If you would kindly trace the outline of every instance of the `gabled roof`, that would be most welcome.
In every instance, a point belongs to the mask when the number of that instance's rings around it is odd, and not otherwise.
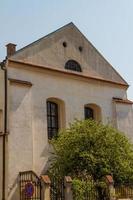
[[[68,24],[51,33],[32,43],[19,50],[12,56],[9,59],[16,61],[22,62],[35,65],[48,66],[52,69],[60,69],[64,70],[64,67],[65,63],[68,59],[72,59],[77,60],[80,64],[82,68],[82,74],[89,77],[93,77],[118,83],[128,86],[127,82],[123,79],[120,75],[108,62],[98,51],[87,39],[73,23],[72,22]],[[67,42],[67,48],[63,49],[62,45],[63,40]],[[83,52],[81,53],[78,48],[80,46],[84,47],[83,48]]]
[[[48,38],[57,32],[58,32],[68,27],[68,26],[72,26],[77,28],[79,30],[75,25],[73,22],[71,22],[65,25],[50,33],[46,35],[31,43],[20,49],[16,51],[14,55],[10,57],[11,59],[16,55],[19,53],[20,53],[26,49],[30,47],[31,47],[37,43],[41,42],[43,40]]]

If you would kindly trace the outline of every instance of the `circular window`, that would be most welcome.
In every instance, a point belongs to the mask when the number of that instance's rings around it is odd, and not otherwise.
[[[79,46],[79,51],[82,52],[83,51],[83,47],[81,46]]]
[[[67,47],[67,43],[65,42],[61,43],[63,44],[63,47]]]

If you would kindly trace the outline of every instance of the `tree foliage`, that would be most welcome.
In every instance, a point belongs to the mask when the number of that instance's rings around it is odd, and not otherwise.
[[[53,147],[54,145],[55,154],[51,168],[51,170],[56,171],[62,176],[69,175],[73,177],[82,176],[85,174],[92,176],[94,180],[100,180],[104,175],[111,174],[116,182],[120,182],[119,183],[128,181],[128,182],[133,180],[133,145],[125,135],[117,130],[108,125],[103,125],[92,120],[85,120],[83,121],[76,121],[70,125],[70,128],[61,131],[58,137],[52,140]]]

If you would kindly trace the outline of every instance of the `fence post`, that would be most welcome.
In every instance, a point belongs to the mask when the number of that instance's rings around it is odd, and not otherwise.
[[[115,198],[116,195],[115,194],[114,181],[111,175],[107,175],[106,178],[106,182],[108,186],[109,194],[109,196],[110,200],[116,200],[116,196]]]
[[[51,182],[49,176],[47,175],[43,175],[41,176],[42,186],[42,200],[50,200],[50,186]]]
[[[65,190],[65,200],[73,200],[72,189],[72,180],[70,176],[65,176],[64,180]]]

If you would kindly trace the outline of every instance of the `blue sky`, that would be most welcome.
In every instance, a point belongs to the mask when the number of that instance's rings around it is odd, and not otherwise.
[[[133,52],[132,48],[133,44],[133,0],[22,0],[24,1],[16,0],[0,0],[0,60],[4,59],[6,52],[5,45],[10,42],[17,44],[17,50],[24,46],[55,30],[64,25],[72,21],[103,55],[126,80],[129,83],[130,87],[128,91],[128,97],[133,100]]]

